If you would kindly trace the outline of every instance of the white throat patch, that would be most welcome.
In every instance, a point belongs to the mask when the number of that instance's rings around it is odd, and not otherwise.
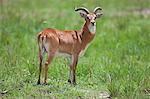
[[[95,34],[96,30],[96,22],[95,25],[89,24],[88,28],[91,33],[94,34]]]

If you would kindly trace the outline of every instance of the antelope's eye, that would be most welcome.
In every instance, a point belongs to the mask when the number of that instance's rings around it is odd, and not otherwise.
[[[95,16],[94,21],[96,18]]]
[[[89,19],[89,17],[86,18]]]

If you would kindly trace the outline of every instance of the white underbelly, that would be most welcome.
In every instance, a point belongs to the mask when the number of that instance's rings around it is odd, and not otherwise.
[[[55,56],[60,57],[67,57],[68,58],[69,57],[70,59],[71,55],[67,53],[63,53],[58,51],[56,51]]]

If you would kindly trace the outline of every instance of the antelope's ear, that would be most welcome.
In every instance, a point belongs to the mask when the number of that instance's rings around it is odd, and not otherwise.
[[[96,16],[96,18],[99,18],[104,14],[100,13],[102,9],[101,7],[96,7],[93,11],[93,12]]]
[[[100,18],[103,14],[101,13],[96,13],[96,18]]]
[[[81,17],[86,18],[87,18],[87,14],[84,12],[79,12]]]

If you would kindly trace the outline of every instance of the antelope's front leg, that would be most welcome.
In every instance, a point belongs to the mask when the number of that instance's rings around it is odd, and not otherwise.
[[[70,82],[72,84],[76,84],[76,68],[78,60],[78,55],[72,55],[72,60],[71,58],[72,62],[70,66],[70,73],[68,82]]]
[[[72,67],[73,67],[71,63],[70,68],[69,77],[68,82],[71,83],[72,83],[73,74]]]

